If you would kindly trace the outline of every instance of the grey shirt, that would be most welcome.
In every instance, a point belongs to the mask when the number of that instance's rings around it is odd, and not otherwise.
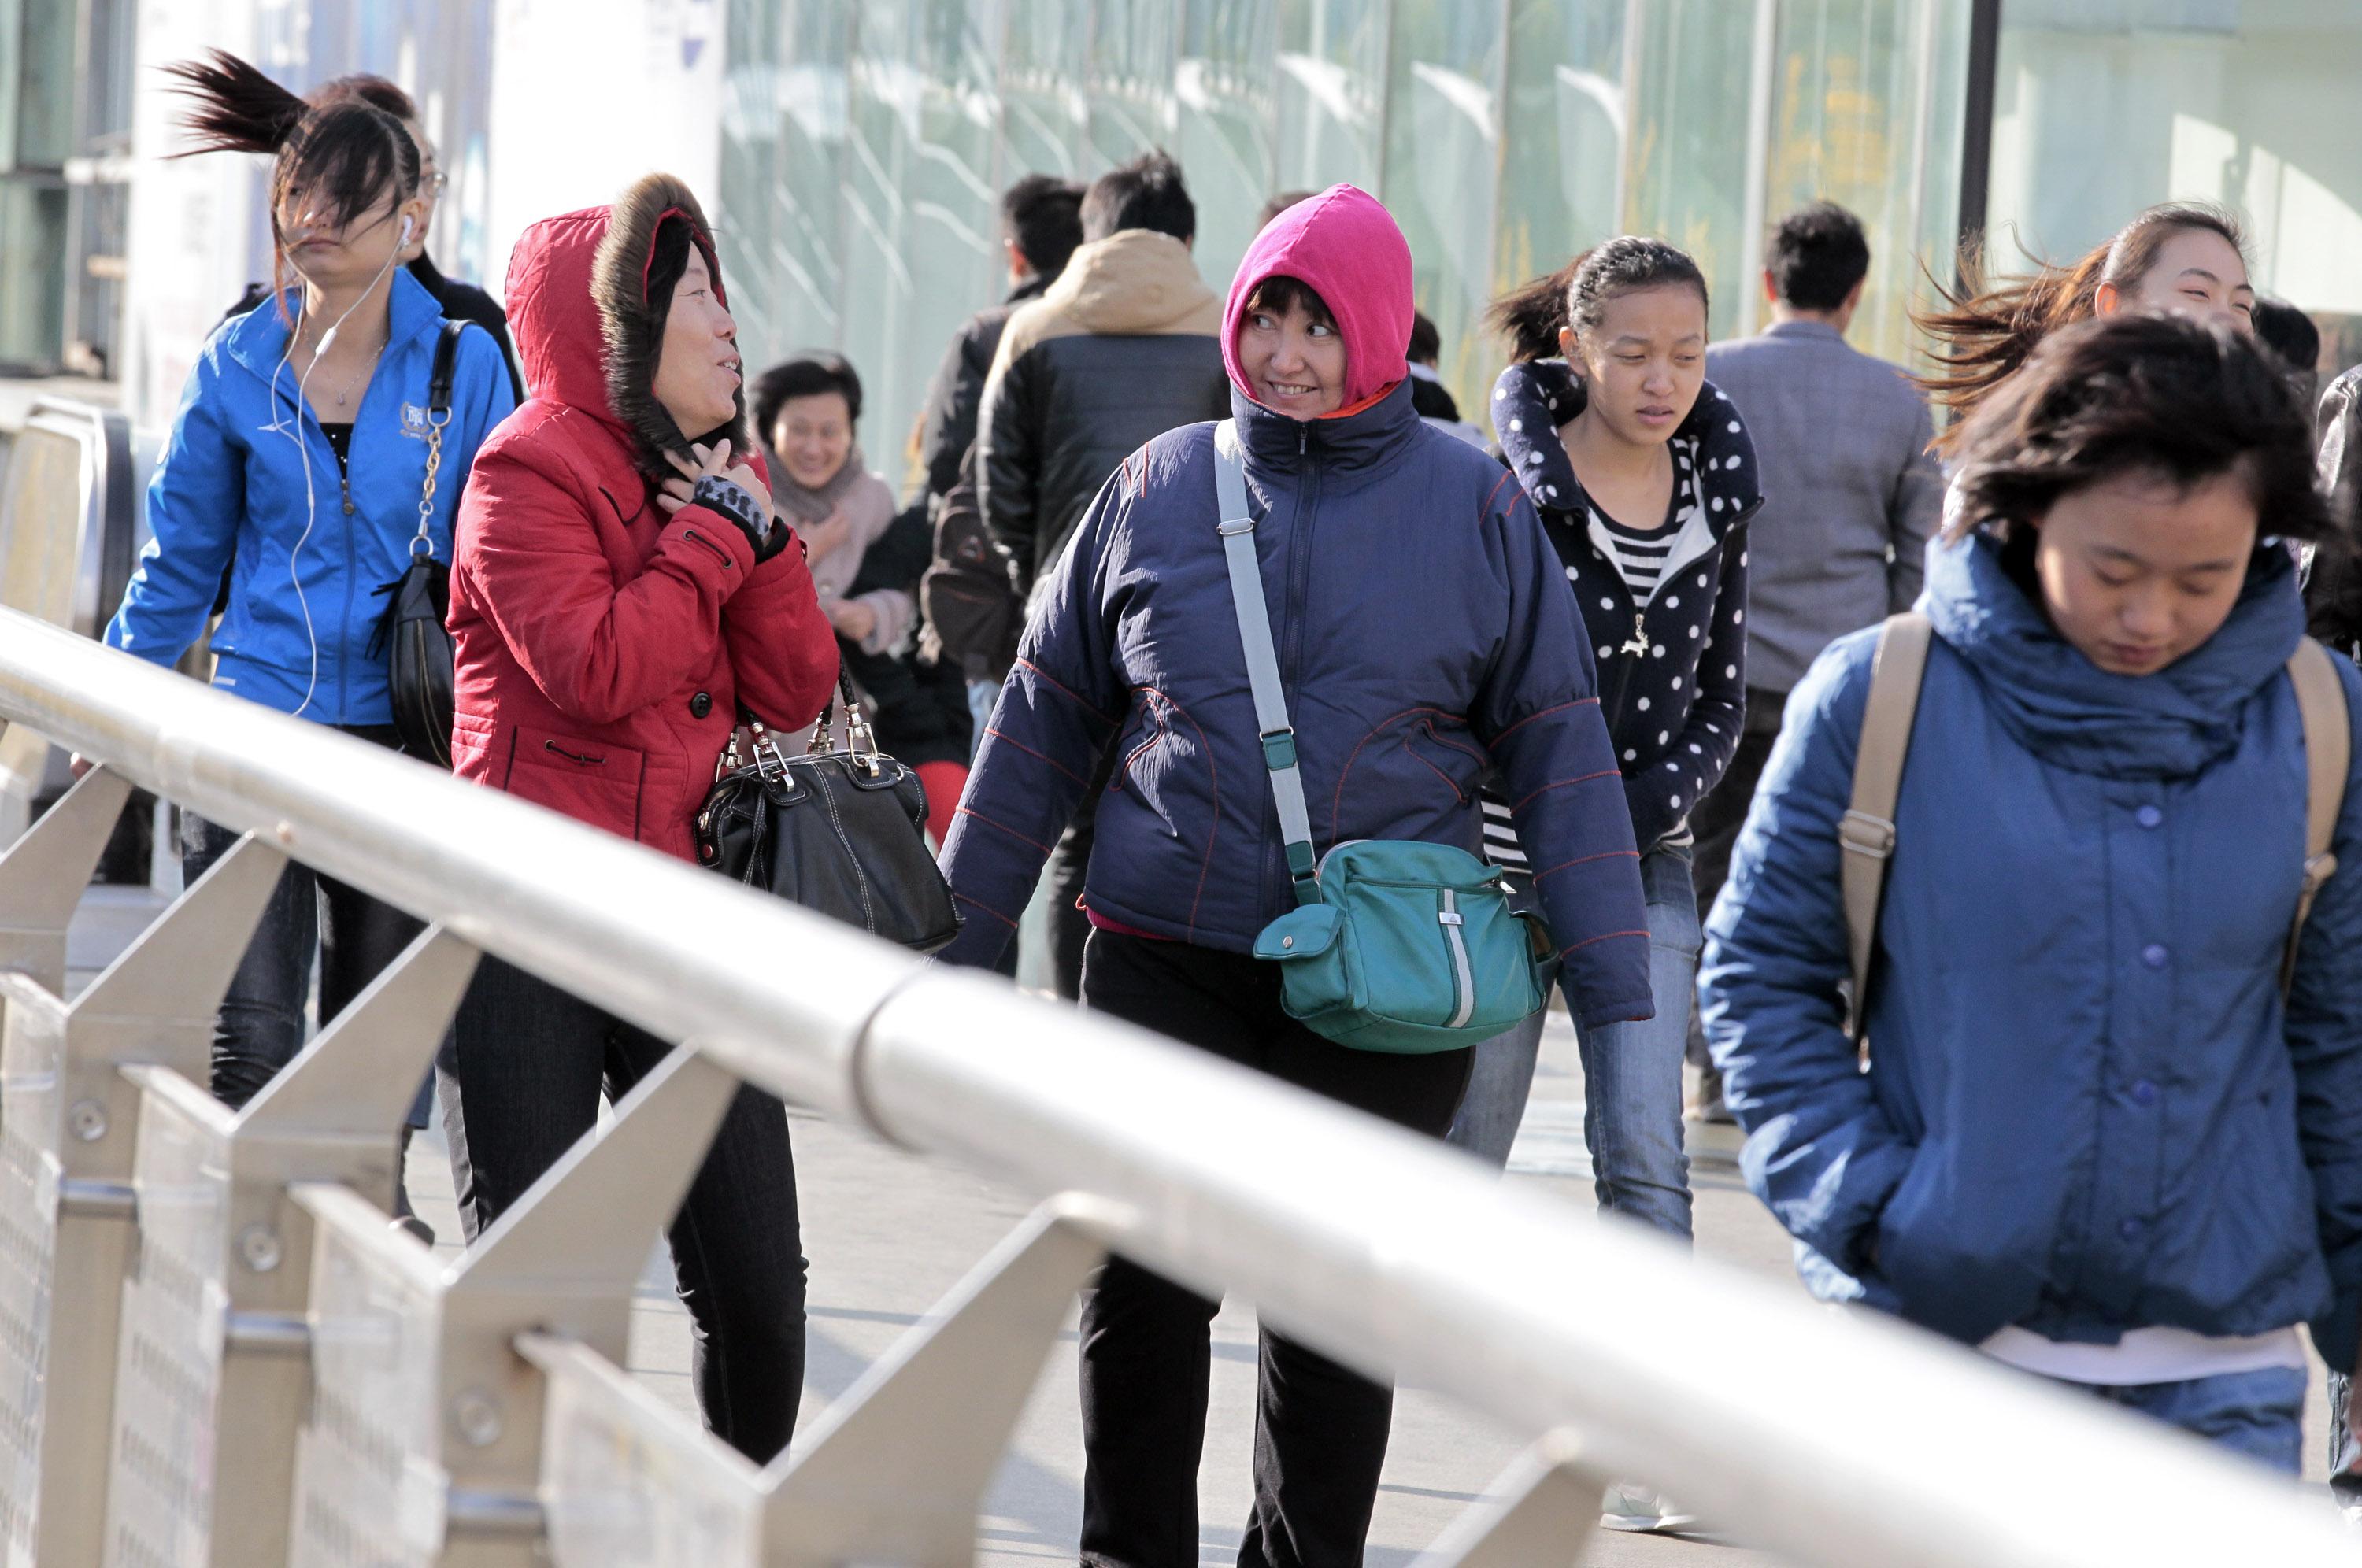
[[[1758,336],[1710,346],[1705,373],[1737,405],[1754,441],[1765,503],[1749,524],[1747,686],[1784,694],[1828,643],[1911,605],[1920,591],[1926,543],[1939,523],[1945,480],[1926,448],[1933,428],[1926,403],[1897,367],[1850,348],[1833,326],[1800,319],[1775,325]]]

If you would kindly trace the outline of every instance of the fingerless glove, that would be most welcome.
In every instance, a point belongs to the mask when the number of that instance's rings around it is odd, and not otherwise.
[[[748,540],[758,566],[780,553],[785,547],[789,535],[785,525],[773,518],[767,534],[763,529],[763,510],[749,492],[726,478],[710,474],[699,477],[692,489],[692,502],[732,521]]]

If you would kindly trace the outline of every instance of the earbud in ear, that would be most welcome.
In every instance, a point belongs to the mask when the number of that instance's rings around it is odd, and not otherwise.
[[[400,243],[408,244],[413,231],[413,221],[409,216],[404,216],[402,221]]]

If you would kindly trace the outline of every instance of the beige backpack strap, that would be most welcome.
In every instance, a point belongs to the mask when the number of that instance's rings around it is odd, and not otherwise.
[[[1859,1043],[1866,1026],[1869,976],[1887,867],[1896,843],[1895,812],[1932,634],[1931,622],[1917,612],[1892,615],[1882,626],[1878,642],[1854,770],[1849,808],[1839,823],[1841,889],[1851,955],[1852,1034]]]
[[[2351,757],[2351,723],[2343,684],[2331,657],[2320,643],[2307,636],[2286,667],[2298,699],[2306,749],[2308,773],[2306,848],[2302,884],[2281,966],[2280,987],[2283,998],[2292,983],[2301,931],[2319,890],[2337,867],[2331,845],[2343,806]]]

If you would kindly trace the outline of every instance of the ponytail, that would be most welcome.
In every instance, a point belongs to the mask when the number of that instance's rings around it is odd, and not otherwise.
[[[177,91],[194,102],[182,125],[194,138],[192,145],[170,156],[182,157],[214,151],[278,154],[286,147],[306,113],[306,103],[247,61],[218,48],[210,50],[206,61],[182,61],[164,67],[165,73],[181,80]]]
[[[1509,344],[1513,362],[1527,362],[1555,358],[1561,353],[1560,335],[1570,324],[1569,301],[1575,274],[1588,255],[1587,251],[1554,272],[1536,278],[1496,299],[1486,312],[1485,324]]]

